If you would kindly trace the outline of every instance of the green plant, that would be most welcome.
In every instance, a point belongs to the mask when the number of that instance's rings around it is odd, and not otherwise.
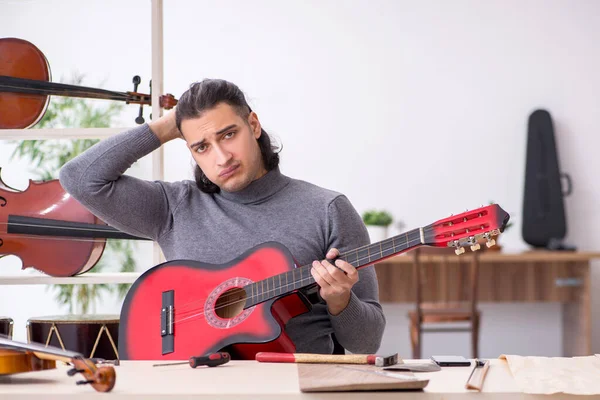
[[[26,140],[18,142],[16,147],[12,154],[11,159],[17,158],[29,160],[33,167],[32,174],[43,180],[56,179],[60,169],[65,163],[91,147],[99,141],[98,139],[79,139],[73,140],[59,139],[57,140]],[[101,127],[109,127],[122,110],[123,104],[110,103],[104,107],[94,107],[82,98],[58,97],[52,97],[44,116],[33,128],[63,128],[76,127],[80,128]],[[121,284],[115,285],[103,284],[85,285],[53,285],[48,287],[55,292],[55,298],[58,303],[69,307],[69,312],[77,311],[85,314],[93,308],[103,293],[112,293],[116,292],[122,300],[131,284]],[[133,257],[134,241],[108,239],[103,255],[91,271],[100,272],[107,269],[108,264],[120,265],[120,272],[131,272],[135,270],[136,265]],[[83,80],[83,76],[75,74],[70,83],[79,86]]]
[[[390,213],[384,210],[367,210],[362,214],[362,218],[365,225],[384,226],[388,226],[392,223],[393,219]]]

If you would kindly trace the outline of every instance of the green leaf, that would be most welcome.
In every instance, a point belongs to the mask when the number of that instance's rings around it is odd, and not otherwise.
[[[113,126],[116,119],[124,108],[123,104],[119,102],[105,101],[102,106],[96,106],[94,102],[85,99],[59,96],[51,96],[46,112],[39,122],[35,125],[33,129],[50,128],[97,128]],[[35,179],[47,180],[56,179],[61,167],[70,160],[84,152],[97,143],[99,139],[77,139],[73,140],[59,139],[49,140],[28,140],[18,141],[14,150],[11,155],[11,160],[16,159],[26,160],[35,168],[32,173]],[[54,297],[58,304],[67,306],[71,314],[75,311],[85,313],[93,309],[103,295],[116,291],[120,299],[124,297],[130,285],[126,284],[115,285],[98,284],[94,285],[54,285],[47,287],[54,292]],[[135,271],[136,265],[133,255],[135,242],[126,240],[108,240],[104,251],[99,261],[93,269],[91,273],[100,272],[107,267],[107,260],[115,260],[121,272]],[[83,75],[74,73],[69,83],[76,85],[82,85]]]
[[[365,225],[385,226],[389,226],[392,222],[393,218],[389,212],[382,210],[381,211],[377,210],[368,210],[363,213],[362,218]]]

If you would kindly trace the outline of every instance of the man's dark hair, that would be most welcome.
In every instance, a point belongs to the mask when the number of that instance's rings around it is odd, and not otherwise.
[[[176,109],[176,124],[181,133],[181,124],[183,120],[201,117],[202,112],[212,109],[221,103],[225,103],[231,106],[240,117],[247,123],[248,117],[252,110],[247,103],[243,93],[234,83],[219,79],[205,79],[200,82],[193,83],[187,91],[185,91],[178,101]],[[271,139],[265,130],[261,128],[261,134],[258,141],[265,169],[268,171],[275,169],[279,164],[279,156],[277,152],[278,148],[271,145]],[[217,193],[221,190],[218,186],[209,180],[197,164],[194,170],[195,181],[199,189],[206,193]]]

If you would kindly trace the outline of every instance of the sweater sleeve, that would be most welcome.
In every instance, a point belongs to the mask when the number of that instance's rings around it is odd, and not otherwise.
[[[343,311],[336,315],[329,315],[337,340],[347,350],[356,354],[374,354],[380,347],[386,321],[379,299],[378,283],[374,266],[369,266],[359,269],[359,280],[353,287],[349,303]],[[329,248],[336,248],[342,253],[370,243],[369,236],[360,216],[345,196],[340,195],[330,203],[328,211],[329,227]]]
[[[149,125],[145,124],[101,141],[67,163],[60,169],[59,180],[64,189],[92,213],[113,227],[130,234],[150,238],[156,240],[168,228],[171,217],[168,200],[163,183],[143,180],[123,174],[136,161],[160,147],[160,139],[150,130]]]

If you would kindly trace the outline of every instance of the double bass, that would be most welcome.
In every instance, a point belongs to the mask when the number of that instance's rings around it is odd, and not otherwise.
[[[151,105],[151,94],[145,94],[137,92],[137,88],[141,80],[138,76],[133,77],[134,91],[120,92],[88,87],[56,83],[50,81],[51,77],[50,67],[48,61],[42,52],[34,45],[26,40],[15,38],[1,38],[0,43],[0,129],[23,129],[32,127],[41,120],[47,108],[49,101],[49,95],[122,101],[128,104],[140,104],[140,111],[135,123],[140,124],[144,122],[142,115],[142,109],[144,105]],[[177,104],[177,100],[170,94],[159,96],[159,105],[166,110],[172,108]]]
[[[77,275],[88,271],[100,260],[107,238],[124,239],[147,239],[128,235],[108,226],[65,192],[58,180],[37,182],[30,180],[27,190],[17,190],[4,183],[0,177],[0,255],[14,255],[20,258],[24,268],[33,267],[49,275],[60,277]],[[1,38],[0,43],[0,129],[23,129],[32,127],[42,118],[47,108],[50,95],[123,101],[128,104],[140,104],[140,114],[135,122],[143,124],[142,107],[151,104],[151,94],[138,93],[139,76],[134,77],[134,90],[130,92],[120,92],[51,82],[50,66],[44,54],[34,45],[26,40],[15,38]],[[160,106],[166,109],[174,107],[178,102],[171,94],[159,96]]]
[[[0,175],[0,255],[14,255],[20,258],[24,268],[32,267],[49,275],[59,277],[73,276],[89,271],[99,260],[102,255],[107,239],[123,239],[144,240],[148,239],[127,234],[107,225],[64,190],[57,179],[45,181],[29,181],[29,186],[23,191],[13,188],[3,182]]]

